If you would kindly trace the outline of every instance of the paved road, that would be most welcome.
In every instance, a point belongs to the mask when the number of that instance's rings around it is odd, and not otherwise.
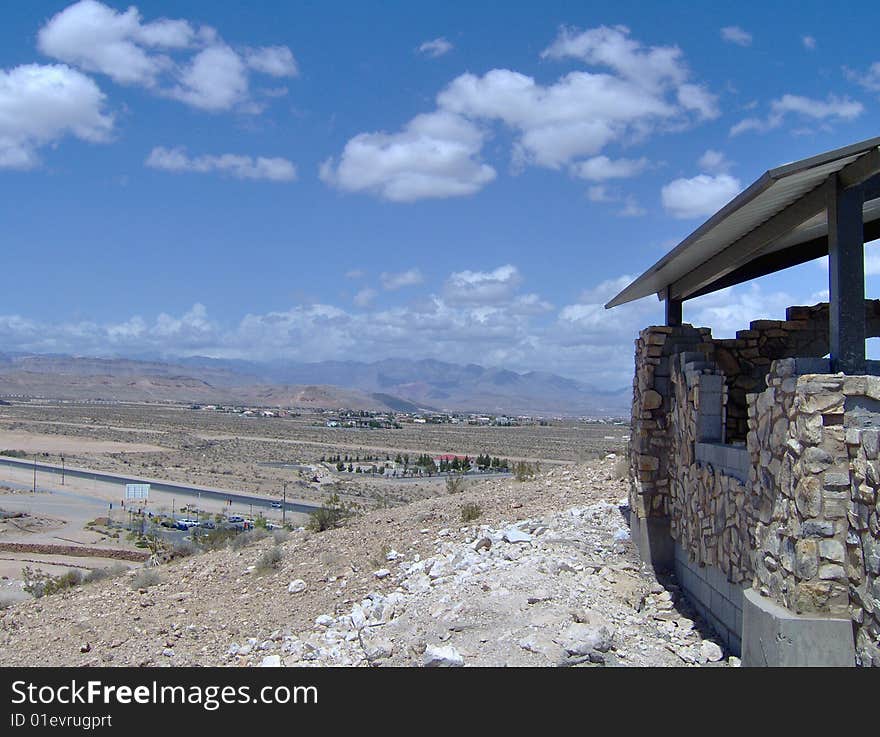
[[[273,499],[213,488],[181,484],[173,482],[67,467],[63,470],[66,476],[123,484],[128,483],[149,483],[152,490],[197,497],[212,498],[220,501],[231,500],[235,503],[260,508],[272,508]],[[0,456],[0,464],[26,470],[33,469],[35,462]],[[308,514],[320,507],[302,502],[286,502],[286,510],[290,512]],[[38,472],[61,475],[62,470],[61,466],[37,462],[36,467]]]

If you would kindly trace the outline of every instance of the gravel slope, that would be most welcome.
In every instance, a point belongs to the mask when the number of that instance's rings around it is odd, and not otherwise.
[[[159,567],[160,583],[144,588],[133,588],[133,573],[11,607],[0,613],[0,666],[380,665],[464,665],[468,666],[605,665],[672,666],[731,663],[680,596],[674,582],[659,583],[634,555],[620,501],[626,494],[626,482],[613,478],[614,457],[602,461],[550,471],[531,481],[495,480],[472,485],[462,493],[423,500],[402,507],[372,512],[324,534],[296,532],[280,545],[281,561],[261,573],[260,560],[276,546],[271,537],[238,551],[229,549],[198,555]],[[480,516],[468,524],[462,521],[462,506],[471,502],[480,506]]]

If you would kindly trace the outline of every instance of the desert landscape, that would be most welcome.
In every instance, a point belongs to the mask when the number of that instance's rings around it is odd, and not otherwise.
[[[0,410],[0,554],[4,601],[25,600],[23,568],[36,566],[55,577],[72,568],[88,573],[111,566],[140,566],[148,556],[145,540],[150,534],[163,533],[168,544],[180,545],[187,535],[159,529],[158,521],[202,516],[220,521],[236,515],[294,529],[308,523],[308,513],[335,495],[341,503],[361,512],[447,495],[447,474],[424,468],[403,470],[393,459],[449,456],[493,456],[532,471],[570,466],[620,450],[626,443],[628,428],[620,423],[563,419],[515,426],[484,426],[466,423],[420,424],[402,416],[394,428],[328,427],[327,411],[271,412],[224,412],[193,405],[140,402],[87,402],[6,399]],[[148,504],[125,507],[124,481],[152,483]],[[482,472],[475,468],[462,476],[467,483],[512,476],[510,469]],[[366,471],[380,467],[389,473],[355,473],[343,462],[341,472],[335,458],[355,463]]]

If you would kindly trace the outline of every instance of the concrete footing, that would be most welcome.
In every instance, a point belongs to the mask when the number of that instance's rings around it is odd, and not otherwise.
[[[670,533],[670,523],[668,517],[656,517],[640,518],[633,512],[630,517],[631,536],[642,560],[646,563],[650,564],[657,573],[667,573],[673,571],[675,558],[674,543]]]
[[[744,591],[743,600],[742,666],[792,667],[797,666],[849,667],[855,665],[853,627],[850,619],[823,617],[815,615],[798,615],[766,598],[750,587]]]

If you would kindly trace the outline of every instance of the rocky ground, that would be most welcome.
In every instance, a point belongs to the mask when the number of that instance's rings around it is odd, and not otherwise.
[[[629,538],[625,515],[626,481],[615,479],[614,457],[602,461],[549,471],[532,481],[494,480],[472,485],[462,492],[368,513],[335,530],[319,533],[295,532],[281,542],[270,537],[243,548],[204,553],[160,566],[149,575],[143,569],[10,607],[0,613],[0,666],[108,665],[349,666],[546,666],[597,665],[669,666],[738,664],[713,641],[711,632],[687,606],[673,580],[660,581],[639,562]],[[464,521],[468,505],[477,505],[475,520]]]

